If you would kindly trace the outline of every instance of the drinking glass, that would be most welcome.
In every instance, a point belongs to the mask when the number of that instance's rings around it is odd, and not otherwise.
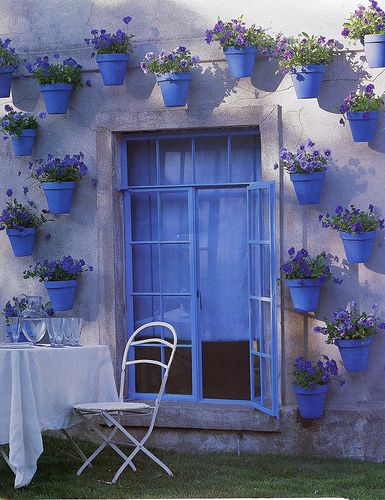
[[[63,323],[64,318],[51,317],[46,319],[47,325],[48,334],[50,339],[51,347],[63,347],[63,336],[64,332]]]
[[[46,324],[47,318],[26,318],[20,317],[20,328],[23,332],[26,339],[34,344],[40,341],[43,337],[46,331],[47,326]]]
[[[20,331],[20,317],[10,317],[9,319],[8,317],[9,322],[11,335],[12,337],[12,341],[13,343],[17,343],[19,339]]]
[[[80,345],[80,339],[83,322],[83,318],[78,318],[74,317],[72,318],[63,318],[64,322],[64,334],[67,342],[68,340],[68,345],[79,347]]]

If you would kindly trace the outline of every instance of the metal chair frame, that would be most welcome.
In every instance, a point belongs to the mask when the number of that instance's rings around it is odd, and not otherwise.
[[[92,467],[91,463],[108,445],[125,461],[112,478],[112,484],[116,483],[119,477],[124,470],[129,465],[133,471],[137,471],[132,459],[141,451],[147,455],[163,469],[169,476],[173,475],[170,469],[158,458],[144,446],[151,434],[153,430],[163,394],[164,393],[170,369],[175,353],[177,342],[177,335],[174,327],[167,323],[163,322],[150,322],[136,329],[127,342],[123,355],[120,380],[119,398],[119,402],[123,402],[127,367],[132,365],[145,364],[151,364],[160,366],[164,371],[158,394],[153,405],[146,408],[144,412],[129,408],[129,402],[126,409],[119,410],[97,409],[97,402],[93,409],[80,409],[74,406],[73,411],[84,419],[87,425],[99,435],[103,441],[102,443],[88,459],[87,458],[77,472],[78,477],[83,472],[86,467]],[[128,360],[128,354],[131,348],[153,343],[166,346],[172,350],[167,364],[154,359],[137,359]],[[142,438],[138,440],[121,425],[120,420],[123,413],[128,413],[138,415],[152,415],[151,422],[146,432]],[[172,343],[159,337],[135,340],[138,335],[146,329],[154,327],[163,327],[171,331],[173,338]],[[130,446],[134,446],[134,450],[127,456],[117,445],[113,440],[118,429],[127,438]],[[107,425],[114,428],[108,435],[101,431],[100,427],[92,421],[97,416],[103,417]]]

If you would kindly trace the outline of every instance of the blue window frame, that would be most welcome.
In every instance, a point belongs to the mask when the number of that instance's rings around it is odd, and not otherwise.
[[[271,415],[278,414],[278,373],[275,304],[274,184],[260,181],[260,149],[258,129],[215,131],[204,131],[174,134],[126,135],[123,141],[122,190],[124,194],[127,303],[127,324],[129,333],[147,321],[163,320],[174,324],[178,334],[178,347],[166,390],[165,399],[222,403],[247,403]],[[143,370],[138,365],[129,372],[129,399],[148,399],[156,394],[161,376],[161,367]],[[163,361],[168,357],[167,349],[149,343],[136,357],[156,356]]]

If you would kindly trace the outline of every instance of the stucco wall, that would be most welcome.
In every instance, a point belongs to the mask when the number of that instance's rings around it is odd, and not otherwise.
[[[346,63],[347,51],[339,56],[327,70],[319,99],[297,101],[289,76],[275,75],[276,67],[273,62],[257,59],[252,77],[235,81],[229,77],[221,50],[204,42],[205,29],[214,25],[218,14],[225,20],[243,13],[246,20],[271,28],[272,33],[296,34],[301,31],[342,39],[340,32],[343,21],[356,5],[356,1],[250,0],[229,1],[185,0],[92,0],[3,0],[0,6],[0,37],[11,37],[14,45],[29,61],[40,55],[59,52],[64,56],[71,55],[84,66],[83,81],[91,80],[92,87],[79,88],[74,92],[68,115],[47,116],[41,125],[33,156],[38,159],[48,153],[61,154],[83,151],[91,170],[90,177],[98,177],[96,165],[96,114],[108,111],[139,111],[164,109],[160,94],[153,77],[142,74],[138,64],[147,50],[171,49],[180,44],[186,45],[202,58],[201,69],[194,69],[189,104],[190,110],[203,106],[208,111],[227,106],[229,113],[235,113],[237,107],[251,105],[282,106],[282,143],[291,149],[310,136],[319,146],[332,148],[335,169],[329,169],[321,206],[299,207],[292,186],[286,175],[281,186],[282,212],[281,249],[284,253],[290,246],[305,247],[312,253],[326,250],[343,257],[343,248],[337,233],[319,228],[318,213],[332,210],[336,205],[353,203],[364,208],[372,202],[379,213],[384,215],[383,183],[385,179],[384,164],[384,117],[380,118],[375,139],[372,143],[352,143],[349,127],[340,126],[336,107],[347,94],[358,88],[360,82],[374,82],[378,93],[385,89],[384,69],[369,69],[363,60],[359,45],[349,54],[355,64]],[[75,312],[86,318],[85,338],[91,343],[106,337],[100,330],[100,316],[109,317],[109,299],[99,295],[100,283],[109,268],[108,256],[100,260],[97,220],[104,219],[96,198],[103,199],[103,184],[94,188],[89,179],[84,179],[77,191],[71,216],[61,216],[41,230],[34,259],[50,258],[69,253],[94,265],[96,271],[83,277]],[[283,294],[283,315],[281,349],[282,403],[291,405],[294,401],[290,391],[287,361],[301,353],[312,355],[325,352],[339,361],[337,348],[324,345],[324,338],[311,333],[315,322],[330,314],[336,306],[353,299],[363,306],[379,303],[385,318],[385,262],[383,258],[383,236],[379,235],[371,260],[367,265],[343,265],[345,282],[339,287],[329,284],[323,288],[318,313],[307,317],[294,313],[287,290]],[[83,40],[92,28],[116,29],[128,13],[133,19],[129,27],[135,35],[134,53],[124,87],[103,87],[94,59],[88,57],[91,51],[83,46]],[[328,402],[329,414],[335,407],[365,411],[384,409],[385,388],[384,373],[385,338],[380,335],[373,342],[368,373],[345,376],[346,383],[343,387],[333,386]],[[22,271],[33,261],[32,257],[15,259],[3,232],[0,236],[0,265],[1,271],[0,304],[19,292],[46,294],[41,284],[22,280]],[[22,185],[29,185],[27,160],[14,158],[9,142],[0,143],[0,202],[6,202],[5,191],[11,185],[22,198]],[[36,113],[45,109],[36,82],[29,77],[13,82],[12,102],[19,109]],[[34,199],[44,207],[44,196],[36,189]],[[117,165],[104,165],[113,174]],[[11,101],[4,98],[1,105]]]

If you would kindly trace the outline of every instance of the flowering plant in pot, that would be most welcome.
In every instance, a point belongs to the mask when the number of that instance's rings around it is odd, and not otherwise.
[[[315,143],[309,138],[305,144],[300,144],[295,152],[290,152],[285,148],[281,149],[280,154],[280,164],[276,163],[274,167],[276,169],[280,167],[286,170],[289,174],[294,186],[298,201],[302,205],[319,204],[322,192],[327,167],[331,162],[331,149],[325,149],[323,153],[317,148],[315,148]]]
[[[284,279],[289,288],[295,311],[301,312],[311,312],[316,310],[318,306],[321,285],[332,278],[335,283],[340,284],[342,280],[335,278],[330,269],[330,259],[338,261],[338,257],[330,256],[326,256],[326,252],[322,252],[314,257],[310,256],[307,250],[303,248],[297,252],[293,246],[288,250],[289,260],[282,264],[281,269]]]
[[[71,155],[68,154],[61,158],[55,157],[51,154],[48,155],[46,160],[41,159],[34,162],[30,162],[29,167],[31,171],[31,177],[38,181],[40,187],[44,190],[47,200],[49,211],[53,214],[69,214],[71,208],[74,190],[78,181],[88,172],[88,168],[84,162],[84,154],[80,151],[79,154]]]
[[[285,74],[290,73],[296,94],[299,99],[318,97],[325,66],[331,62],[336,52],[336,43],[334,39],[327,39],[323,36],[319,36],[309,35],[303,32],[296,37],[286,37],[282,35],[278,35],[276,42],[275,57],[277,57],[279,62],[279,67],[278,71]]]
[[[6,135],[4,138],[10,137],[12,146],[15,156],[31,156],[33,147],[37,133],[38,126],[39,126],[37,118],[31,114],[26,112],[15,111],[8,103],[4,108],[7,114],[4,115],[0,122],[0,128]],[[40,112],[38,116],[41,118],[45,118],[45,112]]]
[[[27,70],[40,83],[40,90],[44,99],[48,114],[64,114],[67,112],[71,94],[74,88],[81,83],[81,67],[71,56],[59,63],[60,54],[54,54],[54,58],[56,62],[50,63],[48,56],[40,57],[36,59],[35,63],[26,65]]]
[[[12,249],[16,257],[29,256],[33,254],[35,244],[37,229],[50,220],[45,216],[43,212],[39,215],[34,213],[31,208],[24,205],[14,198],[6,203],[6,208],[2,210],[0,217],[0,230],[5,230],[9,238]],[[13,189],[8,189],[6,193],[10,199],[13,195]],[[29,191],[26,187],[23,189]],[[31,201],[30,204],[35,205]]]
[[[374,139],[379,111],[384,105],[383,97],[374,95],[374,84],[368,84],[363,90],[352,93],[344,99],[343,103],[339,107],[339,111],[345,116],[339,120],[341,124],[345,125],[345,117],[349,122],[354,142],[369,142]]]
[[[218,20],[213,29],[207,30],[205,40],[209,45],[214,41],[219,43],[222,48],[226,58],[230,74],[233,78],[248,77],[252,74],[255,58],[259,50],[263,56],[271,51],[274,45],[274,38],[265,31],[262,27],[257,27],[253,24],[247,28],[242,15],[239,18],[224,22],[218,18]]]
[[[79,280],[82,274],[87,271],[93,271],[92,266],[86,267],[84,259],[75,259],[70,255],[50,261],[45,260],[29,267],[29,270],[24,271],[23,275],[24,279],[35,278],[44,283],[47,290],[54,310],[57,311],[73,310],[75,296]]]
[[[21,314],[27,307],[28,302],[26,297],[22,297],[19,299],[15,297],[8,301],[0,314],[4,316],[6,324],[6,333],[12,342],[12,338],[10,326],[10,322],[9,318],[22,316]],[[55,313],[52,307],[50,302],[45,303],[47,304],[42,304],[42,310],[46,313],[47,317],[52,317]],[[21,332],[18,342],[23,342],[27,341],[23,333]]]
[[[315,362],[300,356],[295,359],[294,364],[292,389],[295,394],[299,411],[302,417],[306,419],[314,419],[322,417],[329,385],[332,380],[338,376],[338,368],[336,362],[324,354],[321,359]],[[345,382],[340,379],[341,386]]]
[[[20,59],[16,52],[14,48],[10,47],[11,39],[7,38],[3,41],[0,37],[0,98],[9,97],[10,95],[11,86],[13,74],[15,71],[20,61]]]
[[[343,208],[340,204],[335,208],[335,214],[320,214],[319,219],[323,227],[327,228],[330,227],[339,231],[345,250],[347,260],[351,263],[364,263],[368,261],[372,252],[377,231],[384,228],[384,220],[379,218],[375,212],[372,204],[370,204],[367,211],[361,210],[352,205],[348,208]]]
[[[366,370],[368,366],[369,347],[372,342],[372,336],[378,332],[378,329],[385,330],[385,322],[381,322],[378,316],[378,306],[374,305],[369,313],[363,310],[361,312],[355,302],[351,302],[349,310],[341,307],[335,312],[332,320],[325,320],[325,327],[315,326],[313,331],[327,336],[326,343],[337,345],[339,349],[345,369],[350,372],[358,372]]]
[[[122,85],[124,82],[125,74],[129,61],[129,55],[132,50],[132,39],[134,35],[119,29],[114,33],[109,33],[104,29],[99,30],[93,29],[91,33],[93,37],[84,39],[86,44],[93,47],[94,51],[91,55],[91,57],[95,56],[96,51],[96,58],[102,77],[104,85],[108,86],[113,85]],[[123,20],[124,24],[129,24],[132,18],[127,15]]]
[[[190,68],[199,64],[199,56],[192,56],[190,51],[185,46],[180,46],[168,54],[163,49],[157,57],[153,52],[146,53],[144,60],[141,63],[141,67],[144,73],[150,73],[155,74],[162,93],[165,107],[186,106],[191,78]]]
[[[385,13],[378,5],[377,0],[370,0],[368,7],[359,5],[343,25],[342,35],[355,41],[360,40],[364,47],[367,62],[370,68],[385,67]]]

